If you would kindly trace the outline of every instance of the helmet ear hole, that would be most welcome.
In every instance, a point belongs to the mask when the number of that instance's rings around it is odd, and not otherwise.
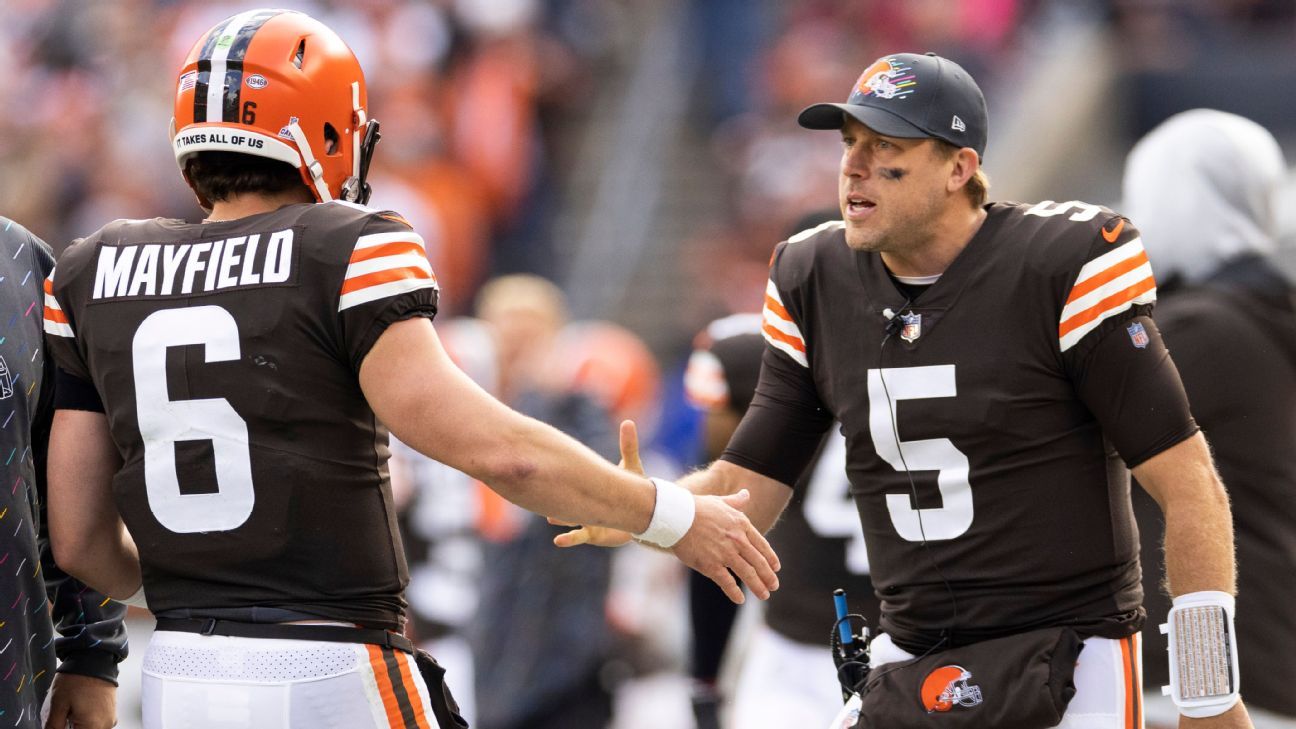
[[[340,135],[331,123],[325,122],[323,131],[325,142],[325,154],[330,155],[334,155],[340,153]]]
[[[306,46],[306,39],[302,38],[299,42],[293,57],[293,65],[300,70],[303,65]]]

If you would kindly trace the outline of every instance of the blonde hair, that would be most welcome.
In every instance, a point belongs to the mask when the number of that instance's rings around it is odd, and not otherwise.
[[[990,180],[984,169],[979,166],[974,174],[965,184],[963,189],[968,198],[971,205],[974,209],[979,209],[988,202],[990,184]],[[939,155],[948,160],[954,156],[961,148],[944,140],[936,139],[934,148]]]
[[[512,274],[498,277],[487,282],[481,289],[476,298],[476,312],[484,319],[489,319],[496,314],[508,310],[526,309],[540,314],[552,320],[556,326],[561,326],[568,316],[565,296],[559,287],[546,279],[532,274]]]

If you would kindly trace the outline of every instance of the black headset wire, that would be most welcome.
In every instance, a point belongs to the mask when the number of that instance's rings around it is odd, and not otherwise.
[[[938,649],[951,640],[953,632],[958,623],[958,604],[955,592],[951,584],[946,577],[927,540],[916,486],[912,473],[907,464],[899,436],[895,405],[890,395],[885,376],[884,360],[887,342],[902,328],[894,327],[889,320],[879,349],[878,376],[887,400],[889,418],[891,422],[894,441],[910,487],[910,493],[917,515],[923,549],[936,573],[947,591],[951,602],[950,626],[944,630],[940,641],[922,655],[924,656]],[[907,299],[905,303],[898,311],[903,312],[911,306],[913,299]],[[895,317],[902,316],[898,312]]]

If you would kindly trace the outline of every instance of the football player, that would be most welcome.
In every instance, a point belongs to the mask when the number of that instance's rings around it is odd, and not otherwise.
[[[70,246],[46,284],[45,329],[62,378],[49,455],[54,552],[67,569],[112,596],[147,606],[160,621],[144,661],[144,725],[159,726],[358,727],[462,726],[443,690],[443,670],[404,640],[406,564],[402,558],[386,466],[388,429],[416,450],[482,480],[519,505],[558,519],[630,529],[716,579],[736,602],[744,598],[732,571],[762,599],[776,586],[776,556],[739,509],[747,497],[696,497],[679,486],[620,470],[560,433],[503,407],[451,364],[431,325],[439,293],[420,238],[399,214],[366,209],[368,166],[378,134],[368,113],[363,75],[353,53],[334,32],[301,12],[252,9],[224,20],[198,39],[178,76],[172,144],[184,177],[209,215],[201,225],[166,219],[118,220]]]
[[[1258,729],[1296,728],[1296,699],[1288,689],[1296,682],[1296,624],[1290,607],[1296,597],[1296,583],[1276,576],[1296,574],[1296,433],[1296,288],[1272,263],[1277,225],[1274,195],[1287,171],[1280,145],[1266,129],[1248,119],[1216,110],[1198,109],[1175,115],[1144,137],[1131,152],[1126,163],[1123,197],[1131,214],[1137,215],[1149,257],[1163,283],[1156,319],[1181,374],[1196,419],[1209,439],[1221,474],[1229,488],[1237,537],[1239,618],[1237,638],[1249,712]],[[1175,708],[1159,696],[1167,680],[1164,639],[1155,633],[1171,605],[1159,586],[1165,572],[1160,559],[1161,515],[1149,498],[1134,500],[1145,556],[1144,577],[1149,623],[1144,644],[1149,726],[1167,726]]]
[[[835,429],[829,432],[778,525],[768,536],[784,566],[780,589],[767,603],[763,622],[744,651],[731,707],[729,725],[748,728],[801,726],[826,727],[838,710],[840,692],[831,655],[824,648],[833,616],[830,597],[837,587],[847,590],[852,608],[876,628],[880,608],[868,576],[868,559],[857,517],[851,508],[846,470],[844,437]],[[764,347],[759,314],[737,314],[714,321],[697,338],[685,375],[686,395],[704,413],[708,458],[719,457],[753,398]],[[694,631],[694,678],[714,684],[729,628],[721,616],[734,608],[711,584],[696,579],[690,583]],[[695,691],[695,708],[706,693]],[[699,724],[705,721],[706,711],[699,713]]]
[[[751,487],[748,512],[759,528],[771,527],[832,422],[839,421],[847,442],[847,467],[869,551],[872,580],[882,601],[881,634],[872,643],[873,672],[855,699],[864,704],[861,726],[903,726],[936,711],[969,713],[967,726],[1027,725],[1042,718],[1069,729],[1141,727],[1137,637],[1144,618],[1128,467],[1165,511],[1168,580],[1179,611],[1168,629],[1179,646],[1177,696],[1185,727],[1249,727],[1230,661],[1234,582],[1233,539],[1228,501],[1152,318],[1155,284],[1134,224],[1108,209],[1080,202],[987,203],[988,181],[979,168],[987,139],[987,111],[978,85],[958,64],[932,54],[899,53],[880,58],[864,72],[843,104],[818,104],[801,111],[804,127],[839,131],[843,143],[838,193],[843,218],[792,237],[775,249],[765,299],[763,331],[768,344],[755,397],[720,461],[683,482],[697,493],[720,494]],[[560,544],[615,544],[628,536],[590,527],[565,534]],[[1005,646],[1020,651],[1020,665],[1004,666]],[[905,682],[909,690],[869,691],[880,683]],[[1219,670],[1197,673],[1192,666],[1219,660]],[[935,662],[926,679],[908,673]]]

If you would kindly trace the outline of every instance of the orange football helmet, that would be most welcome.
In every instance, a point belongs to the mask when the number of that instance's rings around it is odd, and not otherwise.
[[[189,53],[177,81],[172,134],[174,153],[183,174],[189,157],[203,151],[228,151],[262,156],[294,165],[319,202],[338,199],[365,204],[371,191],[365,181],[372,152],[379,138],[377,120],[368,119],[366,87],[362,70],[353,52],[333,30],[302,12],[275,9],[260,9],[239,13],[219,23],[202,36]]]

